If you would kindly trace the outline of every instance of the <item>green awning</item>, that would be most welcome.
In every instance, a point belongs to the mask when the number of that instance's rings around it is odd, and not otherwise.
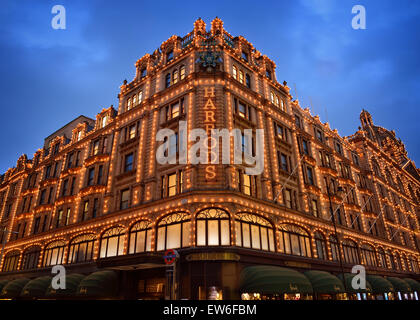
[[[394,292],[394,288],[391,282],[386,279],[383,277],[375,275],[367,275],[367,279],[372,286],[372,293],[377,294],[381,294],[385,293]]]
[[[310,270],[303,273],[309,280],[312,286],[314,293],[327,294],[345,293],[343,282],[335,276],[330,273],[323,271]]]
[[[43,277],[39,277],[28,282],[22,290],[21,294],[19,294],[23,297],[44,297],[46,292],[46,290],[51,283],[52,277],[50,276],[45,276]]]
[[[301,273],[292,269],[273,266],[251,266],[243,269],[240,278],[240,288],[241,292],[254,293],[268,294],[293,293],[312,294],[313,290],[311,284],[307,278]]]
[[[25,278],[21,278],[19,279],[13,280],[7,283],[3,288],[1,292],[0,297],[5,298],[15,298],[19,296],[23,288],[30,280],[30,279]]]
[[[3,288],[10,280],[1,280],[0,283],[0,294]]]
[[[417,291],[417,293],[420,293],[420,283],[417,281],[413,279],[409,278],[403,278],[402,280],[408,283],[412,290],[413,291]]]
[[[366,289],[354,289],[352,285],[352,281],[353,277],[357,274],[345,273],[345,277],[346,289],[348,293],[371,293],[372,291],[372,287],[368,280],[366,280]],[[339,274],[338,277],[341,280],[343,280],[343,278],[342,274]]]
[[[99,271],[91,274],[85,277],[80,283],[77,291],[78,295],[84,296],[95,297],[112,297],[116,296],[117,292],[117,282],[118,280],[117,275],[114,271],[110,270],[106,270],[104,271]]]
[[[409,293],[412,291],[410,285],[406,282],[399,278],[395,277],[387,277],[386,279],[390,282],[391,282],[395,290],[395,292],[408,293]]]
[[[66,276],[66,288],[64,289],[54,289],[53,290],[51,282],[46,291],[46,296],[49,297],[53,297],[57,296],[61,297],[66,296],[75,296],[77,292],[78,287],[80,283],[85,277],[84,275],[76,273],[72,274],[70,274]]]

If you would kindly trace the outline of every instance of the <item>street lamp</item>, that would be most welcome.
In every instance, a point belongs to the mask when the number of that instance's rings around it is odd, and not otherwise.
[[[337,228],[335,220],[334,210],[333,209],[330,191],[330,183],[333,181],[329,181],[329,184],[327,181],[326,186],[329,202],[331,218],[333,223],[334,229],[335,237],[337,241],[339,259],[340,267],[342,273],[343,279],[344,288],[347,293],[347,289],[345,276],[341,255],[341,249],[340,242],[338,236]],[[337,187],[337,192],[343,192],[343,188],[340,186]]]

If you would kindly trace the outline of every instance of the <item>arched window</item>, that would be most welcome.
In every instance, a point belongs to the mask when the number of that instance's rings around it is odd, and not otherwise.
[[[274,230],[272,224],[267,220],[257,215],[245,213],[240,213],[235,216],[236,244],[236,245],[241,247],[257,249],[271,251],[275,252],[274,235]]]
[[[339,259],[339,251],[338,242],[335,236],[331,235],[329,238],[330,245],[331,249],[331,256],[333,261],[338,261]]]
[[[45,247],[43,257],[43,264],[42,264],[44,267],[49,266],[51,266],[63,263],[64,251],[66,244],[65,242],[61,240],[57,240],[57,241],[52,242]]]
[[[101,258],[123,255],[124,245],[124,228],[120,227],[116,227],[106,230],[101,238],[100,257]]]
[[[165,78],[165,87],[168,88],[171,84],[171,75],[172,74],[168,73]]]
[[[93,252],[95,237],[93,234],[86,234],[81,236],[77,237],[71,242],[70,247],[68,259],[68,263],[76,263],[85,262],[89,261],[93,259]]]
[[[132,104],[132,100],[130,96],[127,101],[127,111],[131,109]]]
[[[314,235],[316,248],[317,254],[319,259],[327,260],[328,258],[327,252],[326,241],[324,237],[321,233],[317,231]]]
[[[129,254],[151,251],[151,234],[152,232],[151,227],[151,223],[143,220],[138,222],[134,224],[130,231],[129,242]]]
[[[356,243],[350,240],[346,239],[347,240],[343,240],[342,245],[344,256],[344,260],[346,263],[359,264],[360,264],[360,260]]]
[[[178,71],[176,68],[173,72],[173,84],[176,84],[178,81]]]
[[[186,72],[185,67],[183,64],[180,68],[180,80],[183,80],[185,78]]]
[[[209,246],[230,245],[230,232],[229,215],[223,210],[216,208],[209,208],[211,209],[206,209],[198,213],[196,217],[197,229],[197,246]]]
[[[23,254],[22,265],[22,270],[34,269],[37,268],[40,255],[42,249],[38,246],[28,248]]]
[[[133,95],[132,102],[133,107],[137,105],[137,95]]]
[[[3,265],[2,271],[4,272],[15,271],[18,269],[18,264],[20,256],[20,252],[18,251],[12,251],[5,255]]]
[[[386,252],[386,256],[390,263],[390,269],[395,270],[396,268],[394,259],[392,254],[391,251],[387,250]]]
[[[311,251],[310,240],[309,236],[305,230],[297,226],[293,225],[282,225],[279,227],[280,233],[280,249],[283,253],[309,257],[312,257]]]
[[[158,224],[157,231],[156,251],[169,249],[174,248],[186,247],[190,245],[191,222],[190,217],[187,213],[176,213],[164,217]]]
[[[364,262],[367,266],[377,266],[377,265],[374,248],[371,246],[366,244],[361,246],[361,251]]]
[[[387,268],[387,265],[385,253],[383,249],[381,248],[378,249],[379,262],[381,267],[383,268]]]

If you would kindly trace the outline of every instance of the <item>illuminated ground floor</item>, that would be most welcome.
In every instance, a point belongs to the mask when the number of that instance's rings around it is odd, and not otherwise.
[[[178,250],[180,256],[175,265],[175,280],[173,276],[174,265],[164,265],[163,253],[142,253],[128,256],[106,258],[96,262],[71,265],[67,266],[67,290],[55,290],[51,288],[51,269],[47,268],[33,272],[17,272],[3,275],[0,280],[1,294],[3,299],[93,299],[216,299],[225,300],[229,299],[240,300],[323,300],[327,299],[340,300],[346,299],[363,300],[418,300],[420,291],[419,277],[402,273],[371,269],[367,271],[366,290],[354,290],[351,286],[351,265],[347,264],[343,266],[346,281],[344,285],[341,267],[336,262],[322,262],[312,259],[275,253],[263,253],[250,249],[227,247],[218,248],[190,248]]]

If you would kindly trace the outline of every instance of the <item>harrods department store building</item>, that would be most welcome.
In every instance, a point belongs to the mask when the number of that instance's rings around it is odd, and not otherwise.
[[[234,37],[224,30],[222,20],[215,18],[208,29],[202,19],[195,21],[193,31],[183,37],[173,35],[151,54],[146,54],[136,62],[136,77],[130,82],[124,81],[120,89],[118,108],[105,108],[93,119],[80,116],[45,139],[45,144],[31,159],[24,155],[0,179],[0,239],[4,245],[0,270],[0,298],[76,298],[161,299],[170,297],[177,299],[327,299],[418,299],[420,274],[420,171],[408,157],[403,143],[394,132],[376,125],[368,112],[363,110],[360,115],[361,126],[354,135],[343,137],[294,99],[286,82],[277,82],[274,62],[260,52],[242,36]],[[160,164],[155,157],[160,144],[167,144],[166,155],[180,157],[179,121],[186,121],[188,133],[194,128],[221,129],[263,129],[263,172],[258,175],[247,175],[245,163],[192,164],[179,161],[173,164]],[[66,291],[51,289],[52,265],[65,265],[68,280]],[[367,288],[356,290],[351,287],[351,268],[360,264],[366,267]],[[165,250],[175,248],[179,254],[173,278],[172,268],[165,265],[163,258]],[[166,127],[176,133],[165,141],[156,141],[157,132]],[[256,140],[242,139],[242,149],[256,153]],[[196,142],[188,141],[188,148]]]

